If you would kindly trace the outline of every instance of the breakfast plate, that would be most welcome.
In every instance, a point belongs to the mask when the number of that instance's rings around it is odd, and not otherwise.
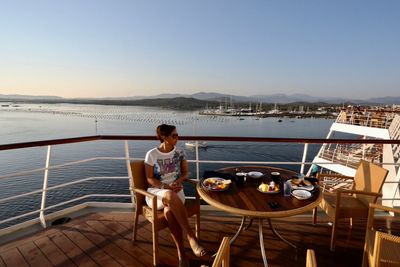
[[[248,172],[247,175],[248,176],[252,178],[259,178],[264,175],[263,174],[263,173],[256,171],[250,171],[252,172]]]
[[[293,190],[291,194],[296,198],[300,200],[305,200],[311,197],[312,195],[309,191],[300,189],[296,189],[298,190]]]
[[[228,189],[231,182],[231,180],[224,179],[219,177],[211,177],[202,180],[201,184],[204,189],[212,191],[224,191]]]

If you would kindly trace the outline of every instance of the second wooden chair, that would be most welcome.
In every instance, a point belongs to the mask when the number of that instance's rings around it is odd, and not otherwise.
[[[343,180],[354,179],[352,190],[345,190],[339,189],[334,192],[324,192],[323,199],[319,205],[333,221],[330,248],[333,252],[335,248],[335,242],[337,231],[338,220],[344,218],[350,218],[350,222],[352,225],[352,218],[367,218],[368,214],[369,203],[375,203],[378,197],[383,196],[380,192],[389,170],[387,170],[375,164],[362,160],[357,170],[354,178],[346,176],[342,176]],[[318,178],[329,178],[330,174],[318,174]],[[314,224],[316,223],[317,213],[317,209],[315,207],[313,219]],[[339,179],[340,175],[333,175],[334,179]]]

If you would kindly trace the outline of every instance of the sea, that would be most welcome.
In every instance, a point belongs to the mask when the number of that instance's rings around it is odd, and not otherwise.
[[[198,111],[191,112],[170,110],[152,107],[97,105],[69,104],[19,104],[2,102],[0,106],[0,144],[5,144],[97,135],[155,135],[156,126],[163,123],[176,125],[179,135],[218,136],[312,138],[325,138],[333,121],[329,119],[306,118],[302,119],[286,118],[265,118],[198,115]],[[14,173],[43,168],[46,161],[47,146],[31,148],[0,151],[0,221],[32,211],[40,209],[41,193],[1,202],[1,199],[42,189],[43,183],[44,171],[6,176]],[[99,159],[49,170],[48,187],[91,177],[128,176],[125,160],[105,159],[103,157],[125,157],[124,141],[98,141],[52,146],[50,165],[52,166],[92,158]],[[199,150],[199,158],[205,160],[258,161],[276,161],[282,162],[301,161],[304,145],[298,144],[235,142],[208,142],[207,148]],[[66,200],[90,194],[129,194],[128,180],[95,180],[78,183],[64,188],[47,191],[46,206],[55,205]],[[158,145],[157,141],[129,141],[129,157],[144,158],[146,151]],[[85,199],[45,211],[49,213],[82,202],[96,200],[107,201],[130,202],[130,198],[108,198],[90,197]],[[225,164],[200,164],[200,173],[229,166]],[[0,229],[39,216],[36,214],[0,224]],[[307,160],[311,162],[321,145],[310,145],[308,149]],[[195,159],[195,152],[193,148],[186,147],[182,141],[177,145],[185,150],[188,159]],[[301,166],[293,165],[280,165],[279,167],[286,168],[299,172]],[[195,165],[193,162],[190,166],[191,177],[195,177],[196,173]],[[187,195],[194,194],[188,189]]]

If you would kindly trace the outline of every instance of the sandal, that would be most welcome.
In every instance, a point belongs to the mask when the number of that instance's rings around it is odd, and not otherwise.
[[[206,255],[207,253],[206,249],[200,245],[197,241],[198,240],[192,239],[193,240],[189,241],[190,246],[193,252],[197,257],[201,257]]]
[[[190,264],[188,258],[182,258],[184,259],[179,259],[179,263],[178,266],[181,267],[190,267]]]

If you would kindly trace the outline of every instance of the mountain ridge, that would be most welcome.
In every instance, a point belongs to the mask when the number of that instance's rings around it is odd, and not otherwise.
[[[180,94],[176,93],[166,94],[161,94],[150,96],[139,96],[117,97],[85,98],[65,98],[57,96],[51,96],[8,94],[0,94],[0,101],[36,100],[83,100],[106,101],[124,101],[135,100],[181,98],[179,97],[192,98],[207,101],[231,102],[231,100],[235,102],[254,102],[273,103],[284,104],[300,102],[316,103],[321,102],[331,104],[351,103],[358,104],[400,104],[400,96],[386,96],[370,98],[365,100],[345,98],[312,96],[305,94],[285,94],[281,93],[271,94],[260,94],[248,96],[234,95],[212,92],[198,92],[193,94]]]

